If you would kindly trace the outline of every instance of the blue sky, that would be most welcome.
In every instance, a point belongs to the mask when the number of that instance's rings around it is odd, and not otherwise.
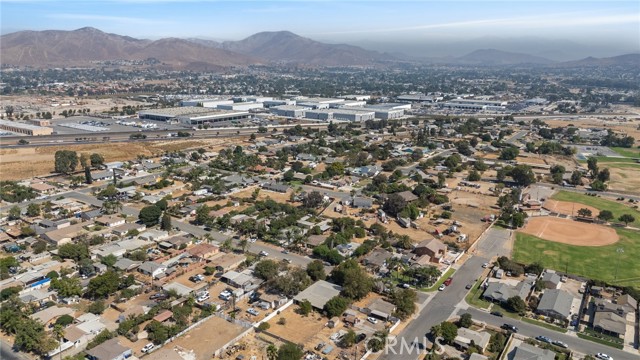
[[[199,37],[215,39],[236,40],[260,31],[287,30],[319,40],[335,42],[359,42],[376,41],[387,42],[443,41],[469,39],[480,37],[509,37],[530,36],[588,42],[618,42],[634,45],[640,41],[640,1],[573,1],[563,0],[551,2],[514,0],[493,2],[444,0],[436,1],[316,1],[212,1],[168,0],[0,0],[1,33],[25,30],[63,29],[69,30],[90,26],[109,32],[141,38],[180,37]]]

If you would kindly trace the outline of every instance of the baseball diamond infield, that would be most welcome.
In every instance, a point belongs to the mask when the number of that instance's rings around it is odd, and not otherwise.
[[[599,210],[594,207],[578,203],[572,202],[560,201],[548,199],[543,203],[543,208],[549,211],[573,216],[578,216],[578,210],[584,208],[591,210],[593,216],[599,215]]]
[[[521,231],[528,234],[547,240],[571,245],[582,246],[600,246],[609,245],[615,243],[619,240],[619,236],[613,228],[605,226],[548,216],[529,218],[526,225]]]

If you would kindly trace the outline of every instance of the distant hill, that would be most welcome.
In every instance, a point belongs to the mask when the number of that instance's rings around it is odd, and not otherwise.
[[[137,39],[119,35],[106,33],[94,28],[87,27],[76,30],[70,31],[49,30],[45,31],[22,31],[0,36],[0,61],[4,64],[33,66],[37,67],[56,66],[76,66],[89,65],[91,61],[117,60],[121,59],[132,60],[142,60],[150,58],[154,58],[172,67],[201,69],[243,65],[258,63],[257,59],[245,55],[233,53],[226,50],[206,46],[181,39],[163,39],[155,41]]]
[[[528,64],[547,65],[554,62],[545,58],[527,54],[509,52],[493,49],[479,49],[461,57],[457,58],[453,61],[460,64],[479,65],[509,65]]]
[[[640,54],[636,53],[634,54],[627,54],[611,57],[602,58],[588,57],[580,60],[574,61],[564,62],[557,65],[561,66],[590,67],[609,66],[630,66],[640,68]]]
[[[320,66],[336,66],[371,65],[385,61],[394,60],[392,56],[373,51],[366,50],[356,46],[341,44],[327,44],[297,35],[288,31],[278,31],[276,32],[261,32],[250,36],[240,41],[226,41],[220,44],[222,48],[230,51],[276,62],[289,62]]]

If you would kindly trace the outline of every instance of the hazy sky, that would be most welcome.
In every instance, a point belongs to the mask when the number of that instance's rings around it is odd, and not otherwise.
[[[560,0],[551,2],[511,0],[489,2],[444,0],[434,1],[322,1],[259,1],[121,0],[0,0],[1,33],[25,30],[63,29],[68,30],[91,26],[109,32],[141,38],[180,37],[200,37],[216,39],[237,40],[260,31],[287,30],[319,40],[338,42],[355,42],[376,41],[385,42],[454,41],[493,36],[504,37],[529,36],[587,42],[615,42],[640,47],[640,1],[576,1]]]

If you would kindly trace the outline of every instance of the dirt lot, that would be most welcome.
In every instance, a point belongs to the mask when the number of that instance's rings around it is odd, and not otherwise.
[[[635,164],[611,163],[606,165],[610,171],[609,189],[614,191],[618,190],[636,192],[640,187],[640,166]]]
[[[156,156],[168,151],[173,151],[203,147],[209,148],[224,147],[232,140],[220,139],[209,139],[205,140],[165,141],[154,142],[86,144],[72,144],[60,146],[42,147],[31,147],[7,149],[0,150],[0,169],[11,169],[11,171],[0,171],[0,180],[19,180],[41,175],[46,175],[53,171],[55,152],[59,150],[71,150],[80,153],[98,153],[104,156],[106,162],[128,160],[135,159],[137,155]]]
[[[522,232],[547,240],[573,245],[582,246],[598,246],[609,245],[617,242],[619,238],[615,230],[609,227],[553,217],[536,217],[529,219]]]
[[[196,328],[192,330],[172,343],[173,346],[180,346],[188,350],[194,350],[197,359],[210,359],[214,351],[215,351],[240,334],[244,329],[240,326],[226,321],[220,318],[214,316]]]
[[[543,120],[551,127],[567,127],[568,124],[572,124],[579,127],[602,127],[609,128],[615,131],[623,133],[634,137],[636,141],[640,141],[640,131],[638,128],[638,121],[620,121],[613,119],[598,119],[594,117],[592,118],[565,120]],[[627,116],[627,119],[637,118],[637,116]]]
[[[290,306],[281,313],[279,317],[277,316],[269,322],[271,326],[268,331],[273,334],[296,344],[304,344],[308,343],[320,332],[324,329],[327,319],[315,312],[312,312],[309,316],[305,317],[296,313],[297,306]],[[285,325],[276,324],[282,316],[286,321]]]
[[[573,216],[577,216],[578,209],[586,208],[590,210],[594,216],[598,214],[599,210],[593,207],[582,204],[570,202],[560,201],[548,199],[543,204],[544,208],[550,211],[559,213]]]

